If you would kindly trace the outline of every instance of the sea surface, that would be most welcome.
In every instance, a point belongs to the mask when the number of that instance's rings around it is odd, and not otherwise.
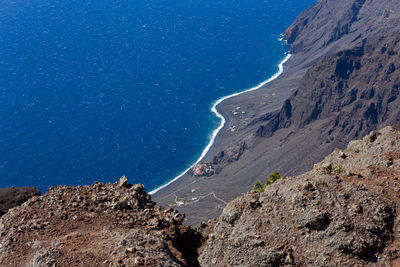
[[[315,3],[315,0],[188,0],[184,1],[162,0],[61,0],[14,0],[3,2],[0,8],[0,187],[13,186],[36,186],[43,192],[50,186],[62,184],[71,185],[87,185],[95,181],[114,182],[122,175],[126,175],[131,183],[143,183],[149,191],[161,186],[183,171],[197,159],[210,139],[210,135],[221,121],[209,110],[218,98],[252,87],[267,79],[275,73],[288,48],[278,38],[302,10]]]

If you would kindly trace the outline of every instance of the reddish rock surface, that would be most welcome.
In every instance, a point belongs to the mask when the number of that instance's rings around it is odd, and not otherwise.
[[[149,195],[145,193],[143,185],[127,185],[126,180],[121,179],[120,183],[110,184],[96,183],[90,186],[81,186],[77,187],[61,186],[50,188],[45,195],[32,198],[22,205],[11,210],[0,219],[0,266],[188,266],[197,266],[196,248],[191,246],[197,244],[195,232],[189,228],[182,225],[184,216],[171,209],[163,210],[152,202]]]

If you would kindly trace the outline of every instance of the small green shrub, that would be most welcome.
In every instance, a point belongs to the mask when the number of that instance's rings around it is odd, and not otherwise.
[[[263,186],[264,187],[258,180],[254,185],[253,190],[260,192],[264,191],[263,190]]]
[[[344,172],[344,168],[342,166],[338,165],[333,165],[332,168],[331,173],[334,174],[339,174],[343,172]]]
[[[271,185],[272,184],[279,179],[283,178],[282,177],[279,173],[280,172],[275,171],[274,173],[270,174],[268,178],[263,185],[258,181],[255,184],[253,188],[253,190],[260,192],[264,192],[267,186]]]
[[[280,172],[276,171],[274,173],[270,174],[268,179],[267,181],[271,182],[271,184],[275,182],[277,180],[283,177],[278,173]]]

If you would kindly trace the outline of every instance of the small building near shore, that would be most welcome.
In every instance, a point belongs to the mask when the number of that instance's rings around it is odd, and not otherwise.
[[[192,169],[194,177],[195,176],[212,176],[214,173],[214,168],[213,164],[209,163],[197,163]]]

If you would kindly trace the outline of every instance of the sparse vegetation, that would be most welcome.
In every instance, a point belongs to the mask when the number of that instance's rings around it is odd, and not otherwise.
[[[270,174],[268,178],[265,182],[264,185],[261,182],[257,181],[252,189],[258,192],[264,192],[267,186],[271,185],[272,184],[279,179],[282,178],[278,171],[276,171],[271,174]]]
[[[253,190],[255,190],[259,192],[263,191],[263,187],[264,187],[261,182],[257,181],[254,185]]]
[[[333,165],[332,168],[331,173],[334,174],[339,174],[343,172],[344,172],[344,168],[340,165]]]
[[[333,174],[337,175],[341,173],[345,172],[345,168],[343,166],[339,165],[333,165],[330,163],[325,163],[323,164],[317,164],[316,167],[317,171],[321,173],[322,174]]]

